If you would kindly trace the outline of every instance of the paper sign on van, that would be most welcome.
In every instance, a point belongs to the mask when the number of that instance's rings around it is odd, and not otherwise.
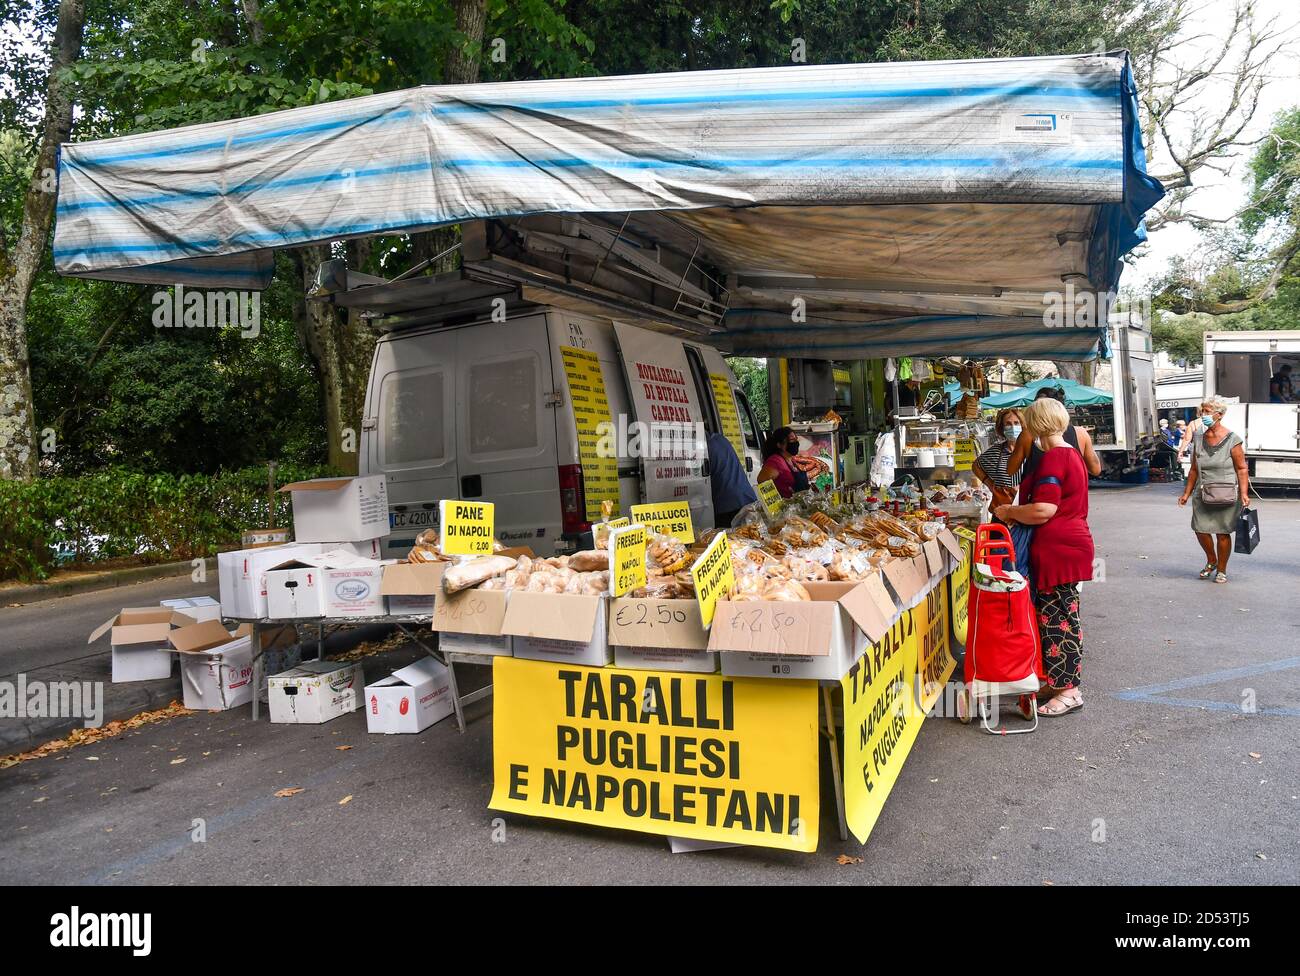
[[[645,526],[650,534],[672,535],[687,545],[694,542],[695,538],[689,502],[665,502],[664,503],[642,504],[631,506],[632,517]]]
[[[439,502],[440,520],[442,529],[441,542],[443,553],[450,555],[491,555],[493,550],[494,528],[494,503],[445,499]]]
[[[638,524],[610,531],[609,560],[611,573],[610,586],[613,597],[621,596],[646,584],[646,527]]]
[[[720,532],[692,565],[690,571],[695,588],[702,623],[705,628],[711,627],[718,599],[724,599],[734,590],[735,582],[729,543],[726,532]]]

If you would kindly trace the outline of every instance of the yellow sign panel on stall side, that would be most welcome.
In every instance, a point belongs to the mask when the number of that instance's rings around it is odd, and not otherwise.
[[[768,515],[773,516],[777,515],[785,502],[773,480],[758,482],[756,486],[758,497]]]
[[[820,815],[816,683],[580,667],[498,656],[493,671],[494,786],[491,809],[649,833],[808,852],[817,848]]]
[[[944,586],[940,585],[931,590],[916,608],[917,674],[914,699],[924,713],[928,713],[943,694],[945,687],[955,668],[956,662],[952,654],[949,626],[949,600]]]
[[[718,600],[727,597],[734,589],[735,583],[729,543],[725,532],[720,532],[691,566],[690,571],[694,585],[703,627],[707,629],[711,626]]]
[[[440,509],[440,542],[443,553],[449,555],[489,555],[493,552],[494,530],[494,503],[442,499],[439,503]]]
[[[971,471],[976,457],[975,443],[973,439],[967,438],[958,438],[955,445],[954,466],[957,472]]]
[[[601,425],[607,423],[612,426],[612,419],[599,360],[594,352],[567,346],[560,347],[575,420],[586,505],[586,519],[593,522],[602,517],[601,501],[612,501],[614,511],[618,509],[619,492],[617,458],[612,451],[605,458],[597,448],[601,437]]]
[[[718,410],[718,417],[722,433],[732,445],[739,459],[743,459],[745,455],[743,436],[741,430],[740,421],[732,391],[729,378],[721,374],[710,374],[710,380],[713,392],[713,398]]]
[[[866,843],[924,720],[924,713],[916,707],[913,699],[917,667],[916,608],[903,612],[902,616],[879,641],[870,645],[841,681],[844,695],[844,797],[848,826],[859,842]]]
[[[617,597],[646,585],[646,527],[640,524],[611,530],[609,546],[610,589],[613,596]]]
[[[950,606],[953,639],[964,648],[967,642],[968,630],[972,554],[975,536],[972,531],[963,527],[954,530],[963,550],[963,557],[959,566],[949,578]]]
[[[689,544],[695,541],[690,507],[688,502],[665,502],[633,505],[631,509],[632,517],[639,523],[645,525],[650,534],[660,534],[674,536],[680,541]]]

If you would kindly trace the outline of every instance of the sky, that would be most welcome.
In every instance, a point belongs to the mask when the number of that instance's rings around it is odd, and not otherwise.
[[[1254,119],[1243,138],[1257,138],[1267,131],[1276,114],[1300,104],[1300,6],[1292,0],[1255,0],[1259,24],[1273,16],[1293,47],[1275,58]],[[1202,168],[1195,178],[1196,189],[1186,209],[1213,218],[1229,217],[1243,207],[1247,195],[1248,163],[1254,147],[1248,147],[1228,163],[1224,174]],[[1188,225],[1169,225],[1153,234],[1145,252],[1124,275],[1124,287],[1137,287],[1162,273],[1171,258],[1196,250],[1200,234]],[[1189,34],[1205,35],[1198,40],[1181,44],[1177,55],[1193,65],[1205,53],[1221,44],[1226,24],[1230,22],[1234,0],[1205,0],[1190,23]],[[1227,103],[1231,93],[1224,83],[1209,86],[1196,106],[1210,116]],[[1157,174],[1163,169],[1158,156],[1149,167]]]

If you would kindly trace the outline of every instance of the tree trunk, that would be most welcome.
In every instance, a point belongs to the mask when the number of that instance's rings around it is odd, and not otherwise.
[[[349,310],[341,310],[326,301],[310,301],[305,297],[320,264],[331,257],[329,245],[314,245],[294,250],[291,254],[301,287],[296,292],[293,311],[296,330],[316,367],[328,440],[328,465],[342,474],[357,474],[366,388],[376,335],[360,316]],[[368,248],[368,242],[354,242],[358,248]]]
[[[454,47],[447,60],[444,72],[444,82],[450,84],[464,84],[477,82],[479,72],[479,64],[486,19],[486,0],[453,0],[456,19],[456,29],[464,38],[463,46]]]
[[[26,332],[26,307],[45,253],[56,204],[54,174],[59,144],[70,137],[74,106],[62,72],[76,61],[82,44],[85,17],[83,0],[60,0],[47,87],[45,112],[40,145],[27,192],[19,236],[11,251],[0,237],[0,478],[28,480],[37,474],[36,435],[33,412],[31,378]]]

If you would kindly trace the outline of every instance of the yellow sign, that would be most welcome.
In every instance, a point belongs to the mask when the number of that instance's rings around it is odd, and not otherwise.
[[[730,594],[734,588],[735,583],[729,543],[725,532],[720,532],[691,566],[690,571],[694,585],[702,623],[706,629],[710,627],[715,613],[717,601]]]
[[[490,555],[493,551],[494,527],[494,503],[453,500],[440,500],[440,540],[443,553],[449,555]]]
[[[632,517],[638,522],[645,525],[651,534],[671,535],[683,542],[689,544],[695,540],[689,502],[666,502],[664,503],[640,504],[631,506]]]
[[[602,502],[612,501],[611,512],[618,509],[619,489],[616,451],[598,449],[602,436],[613,430],[613,424],[599,359],[594,352],[572,347],[560,346],[575,421],[584,489],[587,521],[593,522],[602,517]]]
[[[613,529],[610,533],[609,547],[610,585],[611,594],[616,597],[621,596],[632,590],[646,585],[646,529],[643,524]]]
[[[955,668],[956,663],[951,651],[948,596],[945,587],[941,585],[931,590],[915,609],[917,652],[917,676],[915,697],[923,713],[928,713],[942,695],[947,683]]]
[[[819,819],[817,685],[811,682],[590,668],[498,656],[493,667],[494,786],[491,809],[649,833],[808,852],[817,848]]]
[[[968,618],[972,555],[975,535],[972,531],[963,527],[954,530],[963,550],[962,562],[949,578],[950,607],[953,639],[963,647],[967,644]]]
[[[745,458],[745,450],[739,417],[729,378],[721,374],[709,374],[713,392],[713,398],[716,405],[722,433],[732,445],[739,459]]]
[[[592,528],[594,544],[598,548],[603,548],[607,546],[609,541],[609,534],[612,530],[625,527],[631,524],[630,518],[624,517],[616,519],[610,519],[594,524]]]
[[[879,641],[871,645],[841,680],[844,697],[844,797],[848,826],[860,843],[866,842],[924,720],[924,713],[916,707],[913,696],[917,671],[916,609],[906,611]]]
[[[777,515],[785,502],[772,480],[758,482],[756,486],[758,497],[768,515],[773,516]]]
[[[962,472],[971,470],[976,456],[974,440],[969,438],[960,438],[956,440],[955,451],[955,471]]]

